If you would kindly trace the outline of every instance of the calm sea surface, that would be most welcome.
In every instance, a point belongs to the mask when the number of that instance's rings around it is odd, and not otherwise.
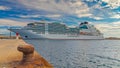
[[[26,42],[27,42],[34,45],[36,50],[46,59],[52,64],[53,64],[55,68],[120,68],[120,40],[26,40]]]

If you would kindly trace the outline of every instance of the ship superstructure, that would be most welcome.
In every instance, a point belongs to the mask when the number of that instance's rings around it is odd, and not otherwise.
[[[101,34],[99,30],[98,30],[92,25],[87,22],[84,22],[78,25],[79,26],[70,27],[72,26],[67,26],[67,25],[63,23],[55,22],[50,23],[43,21],[39,22],[37,22],[26,24],[28,25],[23,28],[19,29],[9,29],[12,31],[18,33],[23,37],[21,38],[28,39],[103,39],[103,35]]]

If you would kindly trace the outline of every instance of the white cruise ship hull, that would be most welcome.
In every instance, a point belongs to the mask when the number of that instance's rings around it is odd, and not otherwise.
[[[93,39],[98,40],[96,39],[100,40],[98,39],[104,39],[102,35],[97,36],[83,35],[71,35],[57,34],[41,34],[34,32],[30,30],[20,29],[8,29],[11,31],[16,33],[20,33],[18,34],[24,39],[65,39],[76,40],[80,40],[84,39],[82,40],[87,39],[85,40]]]

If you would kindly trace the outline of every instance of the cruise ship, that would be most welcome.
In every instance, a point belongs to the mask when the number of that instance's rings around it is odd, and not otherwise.
[[[75,27],[71,26],[67,26],[66,24],[57,22],[48,22],[42,21],[40,22],[36,22],[27,24],[27,26],[25,26],[22,28],[9,28],[9,30],[18,34],[24,39],[68,39],[75,40],[90,39],[104,39],[103,35],[99,30],[94,27],[94,25],[92,25],[87,22],[80,23],[78,26],[73,26]]]

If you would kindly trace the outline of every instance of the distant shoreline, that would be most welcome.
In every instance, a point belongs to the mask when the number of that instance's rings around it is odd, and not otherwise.
[[[104,39],[108,40],[120,40],[120,38],[112,37],[109,37]]]
[[[0,36],[0,39],[16,39],[16,36]],[[21,39],[21,37],[18,38]]]

